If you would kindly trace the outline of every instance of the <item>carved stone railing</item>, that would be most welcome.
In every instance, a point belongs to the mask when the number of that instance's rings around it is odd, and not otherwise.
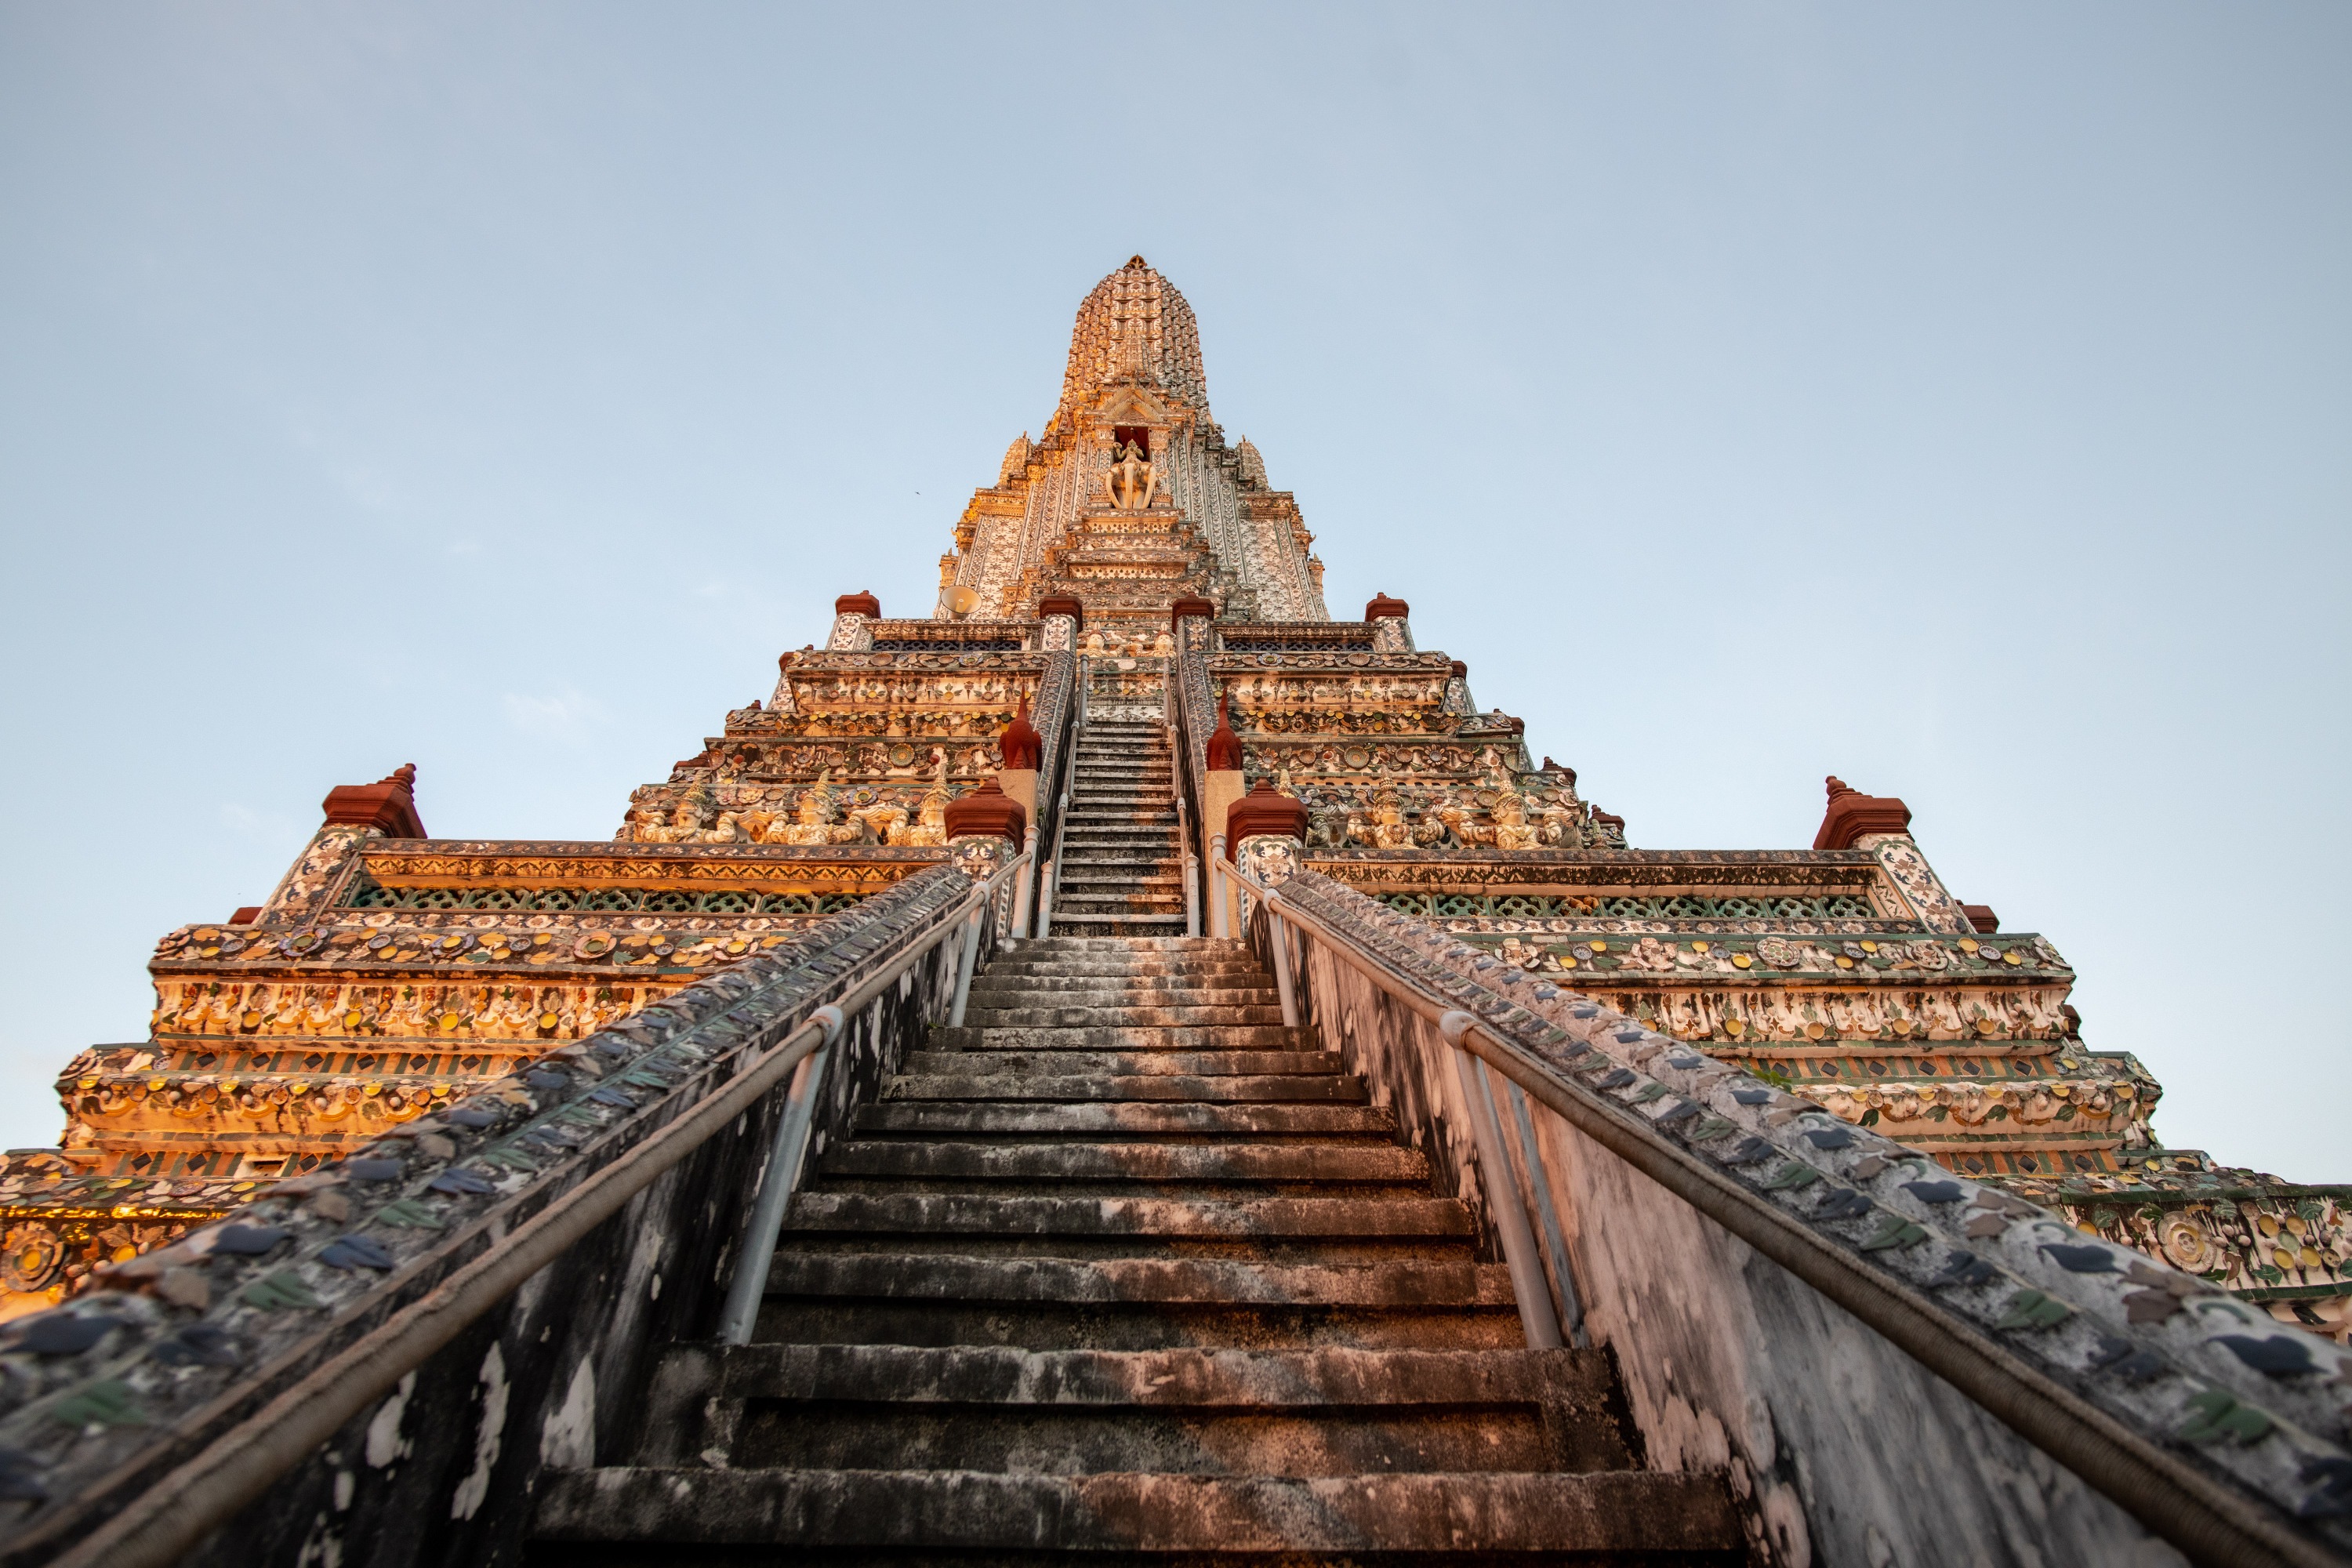
[[[1039,628],[1034,621],[1001,621],[993,622],[888,619],[869,621],[870,646],[875,651],[958,650],[1008,651],[1024,649],[1032,645]]]
[[[1316,649],[1373,652],[1376,645],[1374,626],[1361,622],[1276,622],[1256,623],[1229,622],[1217,625],[1216,634],[1219,648],[1235,652],[1256,652]]]
[[[950,1016],[959,980],[993,940],[1013,897],[1002,843],[965,839],[957,857],[520,1069],[180,1241],[102,1272],[100,1286],[59,1309],[0,1330],[0,1563],[286,1563],[339,1560],[366,1542],[371,1562],[506,1561],[520,1548],[532,1479],[541,1464],[591,1464],[600,1441],[630,1435],[664,1343],[708,1334],[742,1244],[746,1205],[781,1113],[782,1076],[823,1045],[837,1058],[823,1078],[811,1148],[838,1139],[929,1025]]]
[[[2324,1563],[2352,1560],[2352,1352],[2275,1321],[2204,1281],[2084,1233],[2015,1195],[1948,1173],[1916,1153],[1313,872],[1297,871],[1259,900],[1251,940],[1282,967],[1298,966],[1300,1006],[1490,1225],[1482,1192],[1519,1193],[1560,1318],[1612,1347],[1654,1464],[1728,1468],[1751,1506],[1759,1556],[1768,1561],[1945,1562],[1958,1541],[1986,1559],[2126,1564],[2179,1561],[2142,1526],[2195,1562]],[[1460,1082],[1434,1067],[1451,1044],[1483,1061],[1509,1148],[1506,1180],[1482,1181]]]

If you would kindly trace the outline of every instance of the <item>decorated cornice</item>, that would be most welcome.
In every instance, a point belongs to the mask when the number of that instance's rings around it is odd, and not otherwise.
[[[875,889],[946,858],[943,847],[880,846],[808,847],[763,844],[670,844],[535,841],[379,840],[369,843],[361,855],[362,868],[370,880],[394,887],[444,883],[466,886],[499,885],[525,888],[642,883],[827,890]]]

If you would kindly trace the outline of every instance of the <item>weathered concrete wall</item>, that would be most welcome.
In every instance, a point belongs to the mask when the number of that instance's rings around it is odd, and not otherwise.
[[[2060,1564],[2142,1568],[2186,1561],[2120,1509],[1851,1315],[1534,1102],[1523,1101],[1537,1133],[1538,1173],[1549,1195],[1589,1334],[1613,1352],[1650,1460],[1664,1469],[1728,1469],[1769,1562],[1801,1565]],[[1304,1005],[1325,1038],[1372,1083],[1375,1102],[1392,1106],[1407,1135],[1484,1215],[1472,1135],[1447,1047],[1435,1030],[1326,946],[1303,941]],[[1497,1105],[1521,1193],[1533,1196],[1507,1083],[1495,1079]],[[1542,1237],[1547,1215],[1530,1200],[1529,1226]],[[1267,930],[1261,915],[1252,935],[1263,950]]]
[[[356,1152],[383,1169],[339,1168],[140,1262],[146,1272],[48,1316],[67,1327],[100,1319],[102,1331],[63,1354],[1,1345],[10,1375],[0,1387],[0,1447],[12,1486],[0,1495],[0,1563],[44,1563],[209,1442],[590,1176],[641,1146],[765,1047],[932,929],[971,885],[959,870],[941,866],[573,1047],[399,1140]],[[660,1350],[712,1333],[783,1097],[772,1091],[446,1345],[184,1559],[194,1565],[381,1565],[512,1561],[520,1552],[542,1466],[580,1467],[636,1449]],[[961,944],[951,937],[919,962],[835,1040],[814,1131],[834,1137],[950,1006]],[[388,1247],[390,1271],[335,1260],[334,1247]],[[76,1421],[63,1412],[111,1401],[140,1418]],[[231,1226],[270,1226],[257,1248],[217,1241]],[[257,1300],[272,1280],[294,1299]]]
[[[347,1568],[512,1562],[520,1554],[541,1469],[625,1461],[641,1441],[656,1359],[668,1344],[710,1336],[783,1104],[781,1091],[658,1180],[454,1343],[429,1360],[400,1392],[348,1425],[336,1439],[186,1560],[192,1568],[304,1567],[339,1560]],[[949,1007],[959,945],[950,939],[908,973],[892,993],[858,1015],[833,1048],[804,1158],[844,1133],[857,1105],[870,1100]]]
[[[1776,1561],[1790,1563],[1991,1563],[2155,1565],[2185,1562],[2131,1517],[1848,1313],[1537,1104],[1529,1106],[1542,1168],[1563,1229],[1591,1336],[1615,1351],[1629,1404],[1654,1462],[1665,1468],[1730,1468],[1738,1489],[1751,1492]]]

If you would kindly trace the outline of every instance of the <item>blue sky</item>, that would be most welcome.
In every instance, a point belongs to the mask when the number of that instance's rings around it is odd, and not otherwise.
[[[1903,799],[1947,883],[2070,956],[2092,1045],[2137,1052],[2163,1080],[2162,1135],[2299,1180],[2352,1179],[2345,773],[2352,395],[2352,12],[2340,5],[1255,7],[37,5],[0,9],[0,537],[5,537],[8,1004],[0,1035],[0,1143],[55,1140],[54,1070],[83,1045],[143,1036],[152,941],[267,896],[335,785],[417,763],[425,822],[447,837],[609,837],[634,784],[662,777],[858,588],[922,614],[962,500],[1052,409],[1074,307],[1098,277],[1141,250],[1199,311],[1214,413],[1299,498],[1343,615],[1381,589],[1410,599],[1419,639],[1468,660],[1478,701],[1515,711],[1643,848],[1807,846],[1829,773]]]

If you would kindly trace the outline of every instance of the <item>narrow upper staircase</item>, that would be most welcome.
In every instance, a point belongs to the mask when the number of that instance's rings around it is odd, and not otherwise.
[[[1174,805],[1172,751],[1165,726],[1152,720],[1087,719],[1078,737],[1050,924],[1055,935],[1183,935],[1187,927],[1181,834]]]
[[[1605,1354],[1526,1349],[1506,1268],[1483,1255],[1466,1207],[1435,1194],[1428,1163],[1310,1030],[1284,1028],[1272,980],[1241,942],[1060,938],[1013,944],[974,981],[966,1028],[939,1030],[793,1201],[752,1344],[674,1349],[625,1466],[544,1477],[531,1560],[549,1563],[1738,1563],[1742,1532],[1720,1477],[1643,1469]]]

